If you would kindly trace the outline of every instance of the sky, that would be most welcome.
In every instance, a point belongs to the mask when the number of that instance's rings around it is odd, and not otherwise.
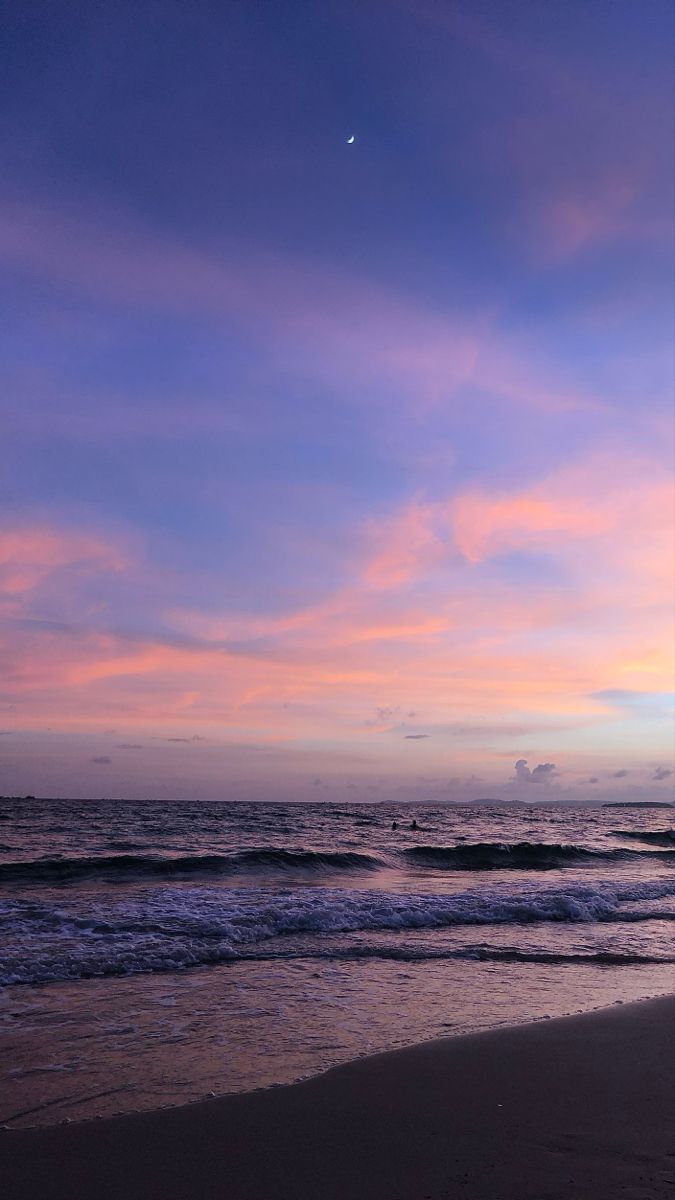
[[[497,0],[158,0],[91,3],[28,0],[3,6],[4,48],[0,87],[1,421],[0,512],[0,794],[236,799],[462,800],[670,800],[673,780],[674,583],[672,7],[668,1]]]

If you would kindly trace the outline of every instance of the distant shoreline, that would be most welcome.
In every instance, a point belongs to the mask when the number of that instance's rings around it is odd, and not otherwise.
[[[425,800],[394,800],[350,797],[348,801],[339,797],[329,800],[286,799],[282,801],[217,798],[206,798],[173,797],[167,798],[90,796],[84,797],[19,795],[13,796],[0,796],[0,803],[15,803],[30,802],[51,804],[72,803],[131,804],[188,804],[259,805],[271,807],[288,804],[303,806],[329,807],[336,804],[349,803],[356,807],[411,808],[437,808],[470,809],[477,807],[502,807],[513,809],[557,808],[562,809],[599,809],[604,808],[675,809],[675,801],[646,801],[606,802],[587,800],[562,800],[542,799],[527,801],[518,799],[478,798],[470,801],[445,799]]]
[[[626,808],[647,809],[671,809],[675,807],[675,803],[669,802],[646,801],[644,802],[613,802],[603,803],[601,807],[607,809],[622,809]]]

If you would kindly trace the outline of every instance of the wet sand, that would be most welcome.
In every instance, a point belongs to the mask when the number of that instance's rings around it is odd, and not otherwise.
[[[671,1200],[675,1192],[675,996],[514,1028],[442,1040],[353,1062],[299,1084],[207,1101],[180,1108],[37,1130],[3,1131],[0,1135],[0,1179],[4,1200],[380,1200],[624,1200]]]

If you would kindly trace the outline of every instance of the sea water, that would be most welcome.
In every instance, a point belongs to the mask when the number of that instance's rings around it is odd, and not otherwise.
[[[120,1113],[292,1081],[360,1055],[452,1034],[564,1014],[675,990],[675,840],[672,809],[498,805],[454,806],[6,800],[0,806],[0,1123],[16,1127]]]

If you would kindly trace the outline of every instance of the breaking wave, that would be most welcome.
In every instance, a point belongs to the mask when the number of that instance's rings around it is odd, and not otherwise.
[[[54,903],[17,898],[0,902],[0,925],[8,931],[7,948],[0,970],[0,984],[37,983],[177,970],[255,957],[289,956],[288,949],[295,949],[295,957],[337,957],[328,938],[357,932],[442,930],[460,926],[527,925],[544,922],[638,922],[675,919],[675,909],[653,903],[675,895],[675,880],[661,880],[651,882],[569,887],[509,894],[498,890],[466,892],[451,896],[360,891],[321,887],[276,893],[222,889],[166,887],[145,890],[141,895],[100,902],[71,893]],[[303,938],[301,948],[285,946],[281,939]],[[389,949],[390,956],[402,951],[398,943]]]

